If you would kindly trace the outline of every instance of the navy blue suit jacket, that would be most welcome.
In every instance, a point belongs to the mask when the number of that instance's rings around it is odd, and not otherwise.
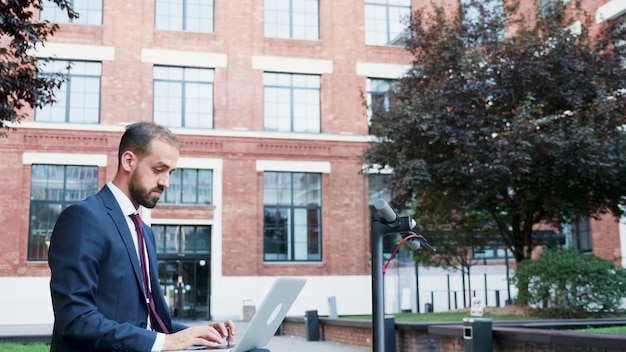
[[[145,299],[139,261],[131,233],[124,215],[109,188],[105,185],[100,192],[66,208],[59,217],[52,234],[48,260],[52,274],[50,286],[55,319],[51,347],[51,351],[150,351],[157,333],[146,329],[148,309]],[[173,323],[159,284],[154,235],[151,229],[144,224],[144,233],[149,258],[150,276],[155,305],[170,333],[186,328],[183,324]]]

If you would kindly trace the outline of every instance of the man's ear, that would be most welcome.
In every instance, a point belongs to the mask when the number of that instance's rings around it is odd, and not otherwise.
[[[121,159],[121,165],[123,169],[127,171],[131,171],[136,165],[137,161],[135,154],[130,151],[126,151],[122,154]]]

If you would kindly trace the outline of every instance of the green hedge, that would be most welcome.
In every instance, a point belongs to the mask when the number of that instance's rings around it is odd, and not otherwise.
[[[613,262],[590,255],[585,255],[578,251],[570,249],[559,250],[555,249],[546,249],[538,259],[522,261],[512,278],[513,284],[520,285],[528,284],[528,291],[520,290],[520,299],[527,301],[530,306],[538,308],[542,316],[552,318],[580,318],[606,316],[616,313],[623,313],[622,298],[626,296],[626,269],[615,266]]]

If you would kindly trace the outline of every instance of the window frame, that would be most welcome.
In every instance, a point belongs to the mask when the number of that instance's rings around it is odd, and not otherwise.
[[[264,107],[264,130],[274,132],[309,133],[321,133],[321,76],[317,74],[287,73],[283,72],[270,72],[266,71],[263,75]],[[285,109],[281,109],[281,105],[288,105],[289,117],[289,128],[286,129],[281,121],[286,121],[286,116],[278,115],[279,110],[285,112]],[[306,98],[304,102],[315,101],[315,114],[312,118],[308,115],[311,111],[312,104],[302,104],[302,98]],[[305,84],[301,85],[293,81],[301,81],[305,81]],[[288,94],[280,94],[281,91],[288,91]],[[282,81],[289,81],[289,84],[282,84]],[[286,103],[283,97],[289,97]],[[317,82],[310,82],[314,77]],[[309,127],[309,122],[312,122],[313,127]],[[268,83],[271,79],[274,83]],[[310,108],[302,108],[302,106]]]
[[[320,39],[320,19],[319,0],[264,0],[264,14],[263,29],[265,38],[304,40],[316,41]],[[287,27],[289,33],[281,35],[280,27],[281,13],[287,13],[287,23],[282,25],[282,27]],[[295,18],[300,13],[306,22],[300,26],[304,28],[300,32],[303,34],[298,34],[296,30],[299,21]],[[275,10],[267,5],[271,2],[275,5],[281,5],[278,3],[288,3],[288,9],[282,11],[276,6]],[[315,5],[315,13],[304,10],[298,13],[297,9],[299,4],[299,8],[309,9],[310,3]],[[311,15],[313,17],[310,22],[314,22],[315,26],[308,25]],[[314,34],[309,35],[309,30],[314,30]],[[272,21],[273,18],[277,21]]]
[[[183,255],[211,255],[212,230],[212,225],[178,224],[150,224],[155,238],[155,248],[157,256],[161,259],[166,259],[170,257],[177,257]],[[187,249],[186,237],[189,236],[189,229],[193,229],[193,242],[191,248]],[[201,229],[206,230],[207,237],[201,237],[202,233]],[[202,242],[206,246],[201,246]],[[175,250],[167,250],[173,248]]]
[[[65,63],[65,70],[61,72],[65,75],[67,80],[62,84],[60,88],[55,88],[56,100],[54,104],[43,106],[35,109],[34,118],[34,122],[57,123],[100,124],[100,116],[102,93],[102,62],[98,61],[80,60],[54,59],[55,60],[44,61],[42,65],[52,65],[54,68]],[[82,85],[78,81],[78,79],[83,79],[82,86],[92,88],[97,86],[97,92],[98,96],[96,108],[91,108],[84,104],[79,109],[84,113],[81,115],[83,121],[79,121],[77,115],[72,113],[76,108],[72,103],[76,101],[83,102],[90,100],[88,98],[92,93],[87,89],[77,92],[77,88],[73,90],[74,84],[78,87]],[[40,75],[51,76],[56,74],[58,69],[46,70],[45,66],[39,68]],[[89,114],[84,112],[95,109],[97,115],[94,121],[85,121]],[[62,106],[63,110],[63,121],[56,118],[55,111],[59,111]],[[77,70],[76,63],[84,67],[85,73],[73,73],[72,71]],[[84,84],[94,80],[98,83],[89,85]],[[98,76],[86,71],[98,71]],[[63,97],[59,96],[59,92],[63,92]],[[72,82],[73,77],[76,81]]]
[[[42,231],[45,245],[48,246],[54,226],[61,212],[71,205],[80,201],[89,196],[98,192],[98,179],[99,167],[95,165],[71,164],[53,164],[37,163],[31,165],[30,197],[29,206],[28,239],[27,260],[35,262],[43,262],[47,261],[47,247],[44,249],[40,248],[43,244],[33,242],[41,242],[34,239],[34,231]],[[35,229],[34,222],[39,218],[38,214],[47,209],[52,213],[56,208],[57,212],[55,218],[41,219],[47,224],[41,228]],[[75,183],[81,186],[81,191],[88,192],[74,197],[68,200],[68,181],[79,181]],[[47,187],[50,183],[55,181],[62,183],[62,187],[56,199],[49,196],[51,189]],[[36,187],[34,181],[40,181],[45,183],[44,190],[46,199],[42,199],[34,194]],[[53,172],[57,172],[56,168],[62,168],[63,172],[63,180],[57,179],[48,176]],[[73,172],[78,172],[82,175],[90,175],[96,176],[88,179],[82,177],[74,178],[68,180],[68,175]],[[46,176],[40,179],[36,178],[35,174],[38,167],[49,167],[43,172]],[[39,255],[36,258],[33,252],[35,245]],[[85,186],[93,187],[91,189],[83,190]],[[93,182],[93,186],[88,184]]]
[[[390,103],[390,94],[392,87],[394,83],[394,80],[385,78],[368,77],[366,84],[366,97],[367,111],[368,133],[370,136],[372,132],[371,127],[371,119],[373,116],[375,111],[380,107],[374,102],[382,100],[383,104],[382,108],[386,111],[389,111]],[[373,84],[380,81],[380,85],[385,84],[388,86],[388,90],[375,90],[371,87],[379,85]],[[375,100],[374,97],[378,98]]]
[[[366,45],[397,46],[403,46],[409,34],[405,24],[402,29],[397,33],[393,33],[390,10],[394,9],[399,12],[401,17],[410,16],[412,9],[411,0],[403,0],[407,3],[403,5],[393,3],[389,0],[364,0],[364,10],[365,16],[364,20],[365,40]],[[376,30],[379,26],[375,25],[380,22],[380,18],[368,18],[368,13],[375,13],[377,14],[384,13],[384,22],[385,26],[384,33],[386,37],[385,43],[378,40],[379,34],[384,31]],[[400,18],[398,23],[403,23]]]
[[[155,123],[158,123],[170,128],[214,129],[214,100],[215,91],[214,87],[215,79],[215,70],[211,68],[180,66],[154,65],[153,70],[153,109],[152,118]],[[202,109],[199,108],[194,112],[198,118],[195,124],[191,125],[189,121],[192,114],[187,111],[189,107],[193,107],[193,102],[197,103],[198,107],[205,103],[210,106],[206,110],[209,114],[201,114]],[[208,97],[199,96],[194,100],[190,97],[193,94],[188,94],[195,85],[198,88],[210,89],[210,93]],[[167,107],[178,104],[178,111],[175,112],[171,109],[161,110],[157,110],[157,101],[162,102],[164,100],[169,100],[164,103]],[[198,73],[207,75],[207,80],[192,79],[191,77],[198,77],[193,73]],[[179,96],[172,96],[172,90],[175,90],[177,84],[179,87]],[[169,120],[172,115],[179,118],[176,124],[172,124]],[[161,95],[157,96],[159,91],[164,91],[168,93],[162,95],[166,98],[160,99]],[[208,119],[203,125],[201,118],[206,115]],[[176,75],[178,70],[180,70],[180,76],[176,78],[171,77]],[[163,115],[164,119],[160,116],[158,120],[156,115]],[[162,84],[163,88],[157,86]],[[178,102],[175,98],[179,98]]]
[[[181,4],[182,8],[180,10],[181,16],[175,18],[180,19],[180,26],[175,26],[172,21],[174,12],[171,7],[178,5],[165,0],[155,0],[154,5],[154,27],[156,30],[171,31],[178,31],[194,33],[214,33],[215,29],[215,0],[198,0],[193,4],[189,4],[190,0],[183,0]],[[195,18],[193,15],[198,15],[197,22],[201,24],[204,19],[211,22],[204,31],[201,25],[197,25],[194,29],[189,29],[191,20]],[[206,17],[202,17],[203,12],[196,8],[196,12],[189,8],[193,6],[201,8],[205,6],[210,7],[210,15]],[[159,13],[159,6],[168,7],[164,11],[165,15],[161,16]],[[211,4],[203,4],[208,1]],[[167,23],[160,22],[161,19]],[[161,27],[160,23],[164,23]]]
[[[319,262],[323,261],[322,214],[322,174],[313,172],[264,171],[263,176],[263,262]],[[307,196],[308,204],[295,204],[294,199],[294,190],[297,190],[294,183],[297,177],[318,178],[313,186],[318,188],[305,188],[306,195],[317,190],[317,204],[310,201]],[[273,188],[267,189],[268,179],[273,173],[278,183],[282,176],[289,176],[290,182],[290,189],[288,190],[289,202],[280,202],[276,194],[276,202],[269,203],[267,198],[272,189],[285,191],[285,187],[279,187],[279,183]],[[283,231],[268,226],[268,222],[275,218],[270,214],[279,214],[288,214],[285,218],[281,217],[285,222]],[[306,234],[306,242],[296,238],[299,234],[302,238],[303,233],[296,228],[304,224],[293,220],[306,215]],[[275,233],[282,234],[284,238],[276,243],[268,242],[268,235]],[[279,251],[271,251],[270,246],[285,247]],[[306,252],[306,258],[298,258],[304,248]],[[311,219],[312,215],[316,219]],[[306,247],[301,246],[305,243]]]
[[[39,12],[38,18],[40,22],[47,21],[58,24],[71,24],[95,26],[99,26],[103,24],[103,0],[68,0],[73,10],[79,14],[79,17],[70,19],[65,10],[61,10],[57,4],[53,1],[44,1],[40,4],[43,8]],[[86,4],[88,8],[81,8],[80,4]],[[50,17],[46,17],[46,13],[50,14]],[[95,8],[91,8],[94,4],[96,5]],[[47,9],[53,12],[46,12]],[[75,5],[79,1],[79,6]]]
[[[165,190],[162,196],[160,204],[165,205],[200,205],[209,206],[213,205],[213,169],[208,169],[179,168],[174,171],[170,177],[170,185]],[[195,187],[191,187],[191,191],[185,192],[186,187],[185,180],[185,174],[191,173],[195,172]],[[199,198],[205,188],[208,192],[209,201],[204,203],[200,203]],[[195,195],[195,201],[184,201],[189,198],[186,194],[191,194]],[[201,182],[201,177],[203,173],[208,173],[206,181]],[[181,173],[181,177],[177,178],[176,179],[177,173]],[[175,201],[168,201],[168,199],[175,198]],[[174,185],[173,182],[179,182],[179,185]],[[204,183],[207,187],[199,187]],[[176,195],[172,195],[172,192],[176,192]],[[177,191],[176,187],[180,187]]]

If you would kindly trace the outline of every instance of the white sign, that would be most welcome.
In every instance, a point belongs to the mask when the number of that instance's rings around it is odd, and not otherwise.
[[[470,311],[470,315],[473,316],[483,316],[483,307],[482,303],[480,299],[475,297],[473,300],[472,305]]]

